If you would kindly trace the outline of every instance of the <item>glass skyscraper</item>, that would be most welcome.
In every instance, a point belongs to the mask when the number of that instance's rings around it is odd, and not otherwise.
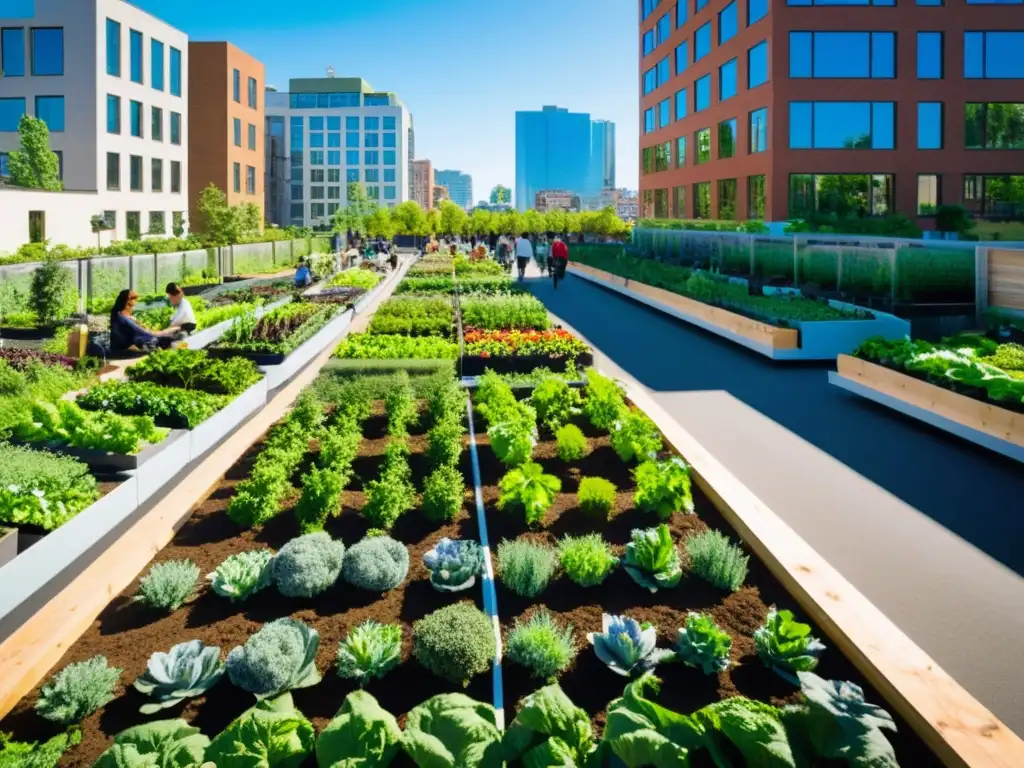
[[[522,111],[516,113],[516,171],[515,204],[518,210],[523,211],[533,207],[537,192],[548,190],[568,191],[580,195],[597,195],[609,179],[614,186],[614,124],[607,121],[592,122],[589,113],[570,113],[565,107],[545,106],[539,111]]]
[[[435,174],[435,183],[447,187],[451,201],[460,207],[467,210],[472,207],[473,203],[472,177],[457,170],[437,170]]]

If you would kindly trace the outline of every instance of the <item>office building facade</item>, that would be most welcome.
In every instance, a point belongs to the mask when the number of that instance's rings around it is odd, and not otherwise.
[[[251,203],[258,206],[263,222],[265,166],[264,103],[265,69],[263,64],[231,44],[224,42],[191,42],[189,46],[190,73],[189,78],[190,129],[189,158],[192,171],[190,197],[191,220],[196,222],[199,194],[212,183],[226,193],[228,205]]]
[[[440,170],[435,172],[436,184],[446,187],[448,191],[449,199],[461,208],[468,210],[473,206],[473,192],[472,179],[470,175],[457,170]]]
[[[273,224],[328,227],[336,211],[347,203],[347,183],[361,183],[370,201],[389,207],[410,199],[411,173],[407,144],[412,134],[412,117],[395,94],[376,91],[361,78],[327,78],[291,79],[288,92],[269,92],[265,93],[266,133],[268,148],[267,181],[267,217]],[[281,163],[275,152],[284,152],[287,147],[287,163]]]
[[[65,190],[94,194],[94,215],[104,215],[116,238],[136,237],[148,233],[169,235],[177,228],[187,231],[189,169],[188,152],[188,35],[122,0],[35,0],[33,17],[0,19],[0,174],[7,175],[7,154],[19,148],[18,122],[24,113],[44,120],[50,131],[50,147],[58,154]]]
[[[1020,2],[916,0],[865,0],[843,4],[814,0],[639,0],[641,216],[783,220],[815,213],[866,216],[896,212],[917,218],[923,228],[933,227],[931,213],[941,204],[961,204],[979,216],[1005,217],[1024,212],[1024,57],[1024,6]]]
[[[591,195],[598,194],[604,190],[615,188],[616,182],[615,153],[616,149],[615,132],[615,123],[605,120],[592,120],[591,125],[591,150],[590,179],[586,193]]]
[[[412,195],[411,199],[418,203],[424,210],[433,208],[433,190],[435,183],[435,176],[431,160],[414,160],[412,166]]]

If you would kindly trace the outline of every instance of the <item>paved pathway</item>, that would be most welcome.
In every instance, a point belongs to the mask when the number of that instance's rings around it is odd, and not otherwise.
[[[656,401],[954,677],[1017,733],[1024,735],[1024,649],[1024,467],[852,396],[827,383],[826,366],[774,362],[687,324],[571,276],[556,291],[534,271],[527,284],[549,309],[599,349],[600,365],[647,388]]]

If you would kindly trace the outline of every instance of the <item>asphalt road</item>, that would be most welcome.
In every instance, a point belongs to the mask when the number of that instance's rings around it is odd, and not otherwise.
[[[1024,633],[1024,466],[901,416],[828,384],[828,365],[778,363],[571,275],[555,292],[547,279],[531,278],[528,285],[552,312],[590,341],[599,352],[600,366],[631,377],[650,391],[655,400],[932,657],[1018,734],[1024,734],[1024,678],[1020,670],[1020,640]]]

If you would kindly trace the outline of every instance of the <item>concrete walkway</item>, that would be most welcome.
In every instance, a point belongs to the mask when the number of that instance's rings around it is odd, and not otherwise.
[[[1020,465],[908,420],[829,385],[826,366],[777,363],[570,275],[557,291],[533,269],[526,283],[550,311],[594,345],[599,367],[645,387],[659,404],[962,685],[1020,735],[1024,735],[1024,674],[1021,670],[1024,627],[1024,473]]]

